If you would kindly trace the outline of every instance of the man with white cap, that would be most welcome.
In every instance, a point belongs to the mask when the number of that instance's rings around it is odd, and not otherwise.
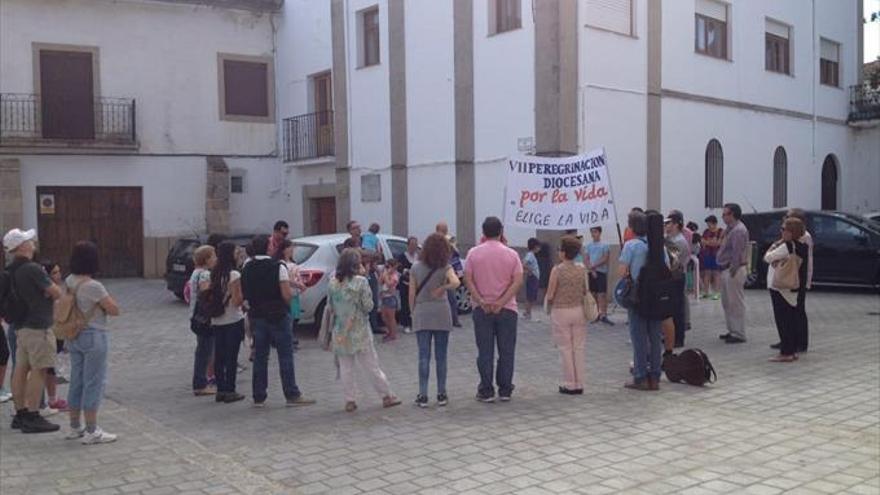
[[[11,286],[16,295],[15,302],[24,308],[17,320],[10,322],[16,329],[16,364],[12,383],[16,414],[12,424],[12,429],[19,429],[24,433],[40,433],[56,431],[61,427],[47,421],[39,413],[39,405],[48,368],[54,367],[56,348],[55,338],[50,329],[53,324],[53,301],[62,295],[61,289],[51,281],[44,269],[33,260],[36,249],[34,230],[23,231],[19,229],[12,229],[3,238],[3,248],[14,259],[7,269],[10,275]]]

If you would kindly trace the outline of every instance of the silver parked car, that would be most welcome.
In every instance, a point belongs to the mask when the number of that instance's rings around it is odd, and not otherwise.
[[[320,322],[327,302],[328,287],[331,275],[335,270],[339,254],[343,248],[343,244],[350,236],[346,234],[330,234],[293,239],[294,248],[293,257],[295,263],[299,266],[303,281],[308,288],[301,296],[301,314],[300,323],[309,324]],[[407,238],[383,234],[378,234],[379,244],[386,257],[399,258],[407,249]],[[456,294],[460,314],[470,311],[470,298],[463,284]]]

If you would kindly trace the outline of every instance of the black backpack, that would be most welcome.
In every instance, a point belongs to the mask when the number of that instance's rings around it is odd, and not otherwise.
[[[666,374],[667,378],[670,382],[683,382],[696,386],[702,386],[706,383],[714,383],[717,379],[717,375],[707,355],[701,349],[687,349],[676,355],[669,355],[663,358],[662,369]]]
[[[14,263],[0,273],[0,319],[4,320],[11,324],[20,324],[24,322],[27,316],[27,305],[18,293],[15,286],[14,275],[15,271],[21,264]]]
[[[658,267],[645,265],[639,274],[637,286],[639,303],[636,309],[638,314],[642,317],[649,320],[663,320],[670,317],[674,314],[675,302],[681,289],[679,284],[674,280],[670,271],[665,265]]]

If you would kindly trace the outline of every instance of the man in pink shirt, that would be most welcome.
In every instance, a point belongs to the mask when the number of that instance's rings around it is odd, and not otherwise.
[[[513,375],[518,313],[516,295],[523,283],[523,268],[517,252],[502,244],[503,224],[497,217],[487,217],[482,226],[485,241],[469,251],[466,262],[465,281],[474,305],[473,317],[478,355],[477,363],[480,379],[476,400],[483,402],[495,402],[494,373],[500,401],[509,401],[514,388],[512,381]],[[497,371],[494,370],[494,352],[496,345],[499,353]]]

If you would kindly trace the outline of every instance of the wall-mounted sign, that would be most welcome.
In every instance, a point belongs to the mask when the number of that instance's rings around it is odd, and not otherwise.
[[[39,194],[39,211],[41,215],[55,215],[55,194]]]

